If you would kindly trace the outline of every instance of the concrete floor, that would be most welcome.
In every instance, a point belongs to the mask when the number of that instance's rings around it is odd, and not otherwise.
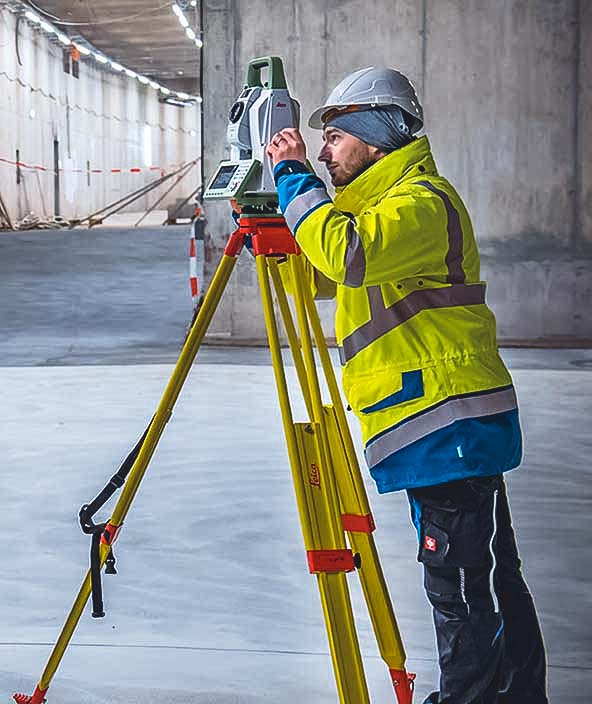
[[[337,701],[316,584],[306,567],[267,350],[202,348],[116,546],[118,576],[104,578],[107,617],[94,621],[86,611],[49,691],[48,703],[91,704],[185,701],[193,704],[332,703]],[[12,692],[33,690],[87,566],[89,542],[77,525],[77,510],[101,489],[148,422],[168,381],[190,311],[184,228],[161,230],[0,234],[0,387],[2,391],[0,453],[4,460],[0,481],[4,568],[0,574],[0,701],[9,702]],[[504,350],[520,397],[526,452],[522,468],[508,476],[513,514],[528,580],[536,598],[548,650],[551,703],[589,703],[592,684],[590,617],[592,610],[590,420],[592,354],[591,350]],[[403,494],[378,496],[369,480],[368,487],[377,523],[376,539],[408,652],[409,669],[418,673],[416,703],[435,687],[437,677],[430,612],[421,587],[421,570],[415,561],[416,540]],[[392,689],[377,651],[355,575],[349,579],[372,702],[394,702]],[[296,418],[303,419],[302,403],[295,397]],[[294,368],[287,368],[290,385],[295,386]]]

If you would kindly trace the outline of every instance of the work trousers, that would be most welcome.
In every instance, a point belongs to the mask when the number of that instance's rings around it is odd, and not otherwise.
[[[546,692],[546,659],[543,641],[532,597],[523,576],[511,519],[503,475],[462,480],[408,491],[414,520],[421,528],[418,560],[424,565],[424,584],[427,596],[432,605],[440,669],[440,691],[430,700],[437,704],[548,704]]]

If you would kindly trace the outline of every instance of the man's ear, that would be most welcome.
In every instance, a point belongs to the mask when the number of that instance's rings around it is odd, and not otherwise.
[[[386,156],[386,152],[385,152],[381,150],[377,147],[370,145],[369,146],[370,154],[371,158],[375,161],[377,161]]]

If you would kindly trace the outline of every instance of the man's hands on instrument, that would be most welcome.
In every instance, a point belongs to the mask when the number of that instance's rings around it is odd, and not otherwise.
[[[306,164],[306,146],[299,130],[295,128],[285,128],[273,136],[266,150],[272,161],[274,168],[280,161],[287,160],[295,160]]]

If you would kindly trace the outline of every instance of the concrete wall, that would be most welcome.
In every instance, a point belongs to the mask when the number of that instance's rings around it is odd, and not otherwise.
[[[249,58],[274,53],[283,56],[290,87],[307,117],[342,77],[361,66],[382,64],[399,68],[413,80],[424,103],[426,126],[440,170],[454,183],[470,207],[482,252],[483,277],[489,281],[488,300],[497,315],[501,339],[562,341],[592,339],[592,318],[587,311],[592,290],[592,4],[581,0],[323,0],[205,0],[204,106],[205,172],[208,177],[223,157],[227,112],[242,86]],[[234,280],[211,332],[239,339],[265,335],[254,302],[257,297],[251,261],[239,261],[240,283]],[[225,206],[208,203],[210,268],[214,264],[231,226]],[[303,129],[314,159],[320,144],[319,135]],[[328,332],[331,326],[331,309],[324,306],[323,317]]]
[[[54,140],[58,140],[60,161],[60,214],[69,218],[85,216],[160,176],[160,171],[149,171],[149,165],[167,168],[197,157],[199,149],[199,107],[183,108],[158,103],[157,94],[151,87],[102,67],[94,60],[81,57],[79,79],[64,72],[62,64],[63,47],[56,39],[52,42],[46,33],[21,20],[16,33],[16,16],[4,8],[0,8],[0,160],[0,190],[12,218],[17,220],[32,211],[39,216],[54,214]],[[189,194],[199,183],[199,167],[163,203],[163,207],[178,197]],[[130,209],[139,211],[153,204],[164,188],[138,200]],[[18,149],[21,162],[48,170],[21,168],[21,184],[17,183],[15,160]],[[140,167],[141,173],[130,173],[129,168]],[[111,168],[121,168],[123,173],[110,173]],[[88,166],[103,173],[88,173]],[[151,155],[144,148],[149,140]]]

